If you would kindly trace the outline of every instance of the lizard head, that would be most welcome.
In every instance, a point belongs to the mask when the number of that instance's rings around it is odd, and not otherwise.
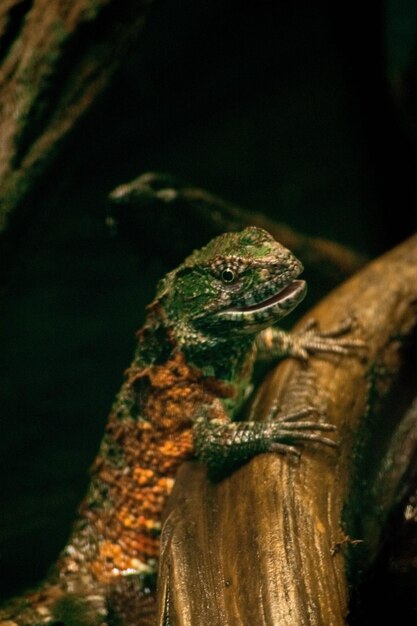
[[[239,232],[231,232],[218,236],[201,249],[193,252],[177,269],[170,273],[160,282],[156,298],[163,306],[168,318],[175,328],[187,328],[188,340],[192,333],[222,339],[244,333],[255,333],[273,324],[293,310],[306,295],[306,282],[297,278],[303,269],[301,262],[287,249],[279,243],[266,231],[257,227],[248,227]]]

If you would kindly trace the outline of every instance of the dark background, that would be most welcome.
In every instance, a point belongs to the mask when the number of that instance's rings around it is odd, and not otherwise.
[[[170,267],[148,250],[139,255],[106,228],[107,194],[116,186],[148,170],[167,171],[251,210],[261,211],[304,232],[337,240],[374,257],[412,233],[417,225],[416,144],[413,103],[412,75],[417,38],[417,6],[409,0],[348,4],[300,1],[257,2],[245,7],[240,1],[162,0],[153,7],[140,44],[134,49],[108,90],[72,134],[31,200],[33,217],[17,243],[0,306],[0,397],[2,401],[0,456],[2,480],[0,546],[1,595],[6,596],[40,579],[65,542],[76,507],[88,482],[87,469],[94,456],[110,406],[132,354],[135,330],[143,320],[145,304],[152,298],[156,281]],[[158,239],[158,217],[156,213],[151,235]],[[386,596],[385,607],[396,600]]]

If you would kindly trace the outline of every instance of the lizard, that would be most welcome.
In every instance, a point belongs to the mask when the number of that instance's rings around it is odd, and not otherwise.
[[[348,321],[332,332],[322,333],[311,322],[299,333],[289,333],[276,327],[276,323],[294,309],[306,295],[306,281],[299,278],[303,270],[302,263],[265,230],[252,226],[241,231],[222,234],[191,254],[178,268],[170,272],[159,282],[154,300],[148,307],[144,324],[137,334],[137,349],[109,416],[104,437],[91,471],[91,481],[69,539],[46,582],[33,592],[8,604],[0,613],[0,626],[53,624],[71,626],[133,624],[140,605],[152,586],[157,567],[161,513],[172,489],[179,464],[194,457],[208,465],[209,475],[215,479],[259,453],[274,452],[300,455],[299,444],[304,442],[336,447],[338,443],[327,434],[334,431],[334,425],[312,417],[313,407],[261,422],[239,419],[257,360],[274,360],[288,356],[306,361],[311,354],[330,353],[346,355],[362,344],[359,340],[345,336],[351,327]]]

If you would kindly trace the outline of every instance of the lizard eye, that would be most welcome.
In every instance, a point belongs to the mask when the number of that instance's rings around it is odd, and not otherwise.
[[[236,278],[236,273],[233,269],[229,268],[225,268],[221,273],[221,278],[224,283],[228,283],[229,284],[233,282]]]

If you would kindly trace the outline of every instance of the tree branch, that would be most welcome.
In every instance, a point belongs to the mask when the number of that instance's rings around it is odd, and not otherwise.
[[[0,182],[2,190],[0,209],[0,234],[4,233],[10,224],[12,214],[20,205],[53,157],[65,137],[107,84],[143,25],[145,11],[151,0],[130,0],[120,3],[115,0],[74,0],[68,3],[64,0],[7,0],[0,9],[0,99],[2,106],[0,113]]]
[[[355,356],[336,358],[312,358],[307,367],[291,359],[281,363],[263,385],[257,397],[257,416],[262,417],[271,405],[278,403],[282,412],[311,405],[337,426],[340,446],[337,452],[312,443],[306,445],[299,464],[288,457],[270,454],[257,457],[217,485],[208,481],[203,467],[193,463],[183,467],[176,481],[164,527],[159,578],[159,603],[158,624],[193,625],[208,623],[214,626],[256,623],[261,626],[326,625],[338,626],[344,624],[348,610],[348,579],[353,580],[359,568],[367,568],[377,550],[381,528],[387,514],[377,515],[379,503],[372,490],[395,424],[385,425],[385,437],[378,438],[384,413],[403,358],[403,342],[417,322],[417,235],[369,265],[322,301],[310,313],[324,329],[332,328],[349,314],[356,320],[356,335],[365,340],[368,348],[367,360]],[[394,470],[390,480],[401,480],[402,473]],[[394,503],[392,494],[390,502],[384,502],[385,513]],[[371,451],[376,448],[377,454],[373,461]]]
[[[202,189],[190,186],[182,183],[170,175],[158,173],[146,173],[128,183],[118,186],[110,195],[112,216],[121,232],[139,249],[146,248],[147,242],[151,239],[153,250],[157,245],[165,258],[170,257],[175,263],[189,253],[190,249],[204,245],[209,239],[227,231],[240,230],[249,225],[255,225],[266,229],[279,241],[302,259],[306,266],[318,269],[333,285],[360,268],[365,262],[365,258],[344,246],[323,238],[312,237],[299,233],[285,224],[276,222],[262,214],[240,208]],[[158,210],[158,238],[150,237],[149,226],[154,223],[153,217]]]

